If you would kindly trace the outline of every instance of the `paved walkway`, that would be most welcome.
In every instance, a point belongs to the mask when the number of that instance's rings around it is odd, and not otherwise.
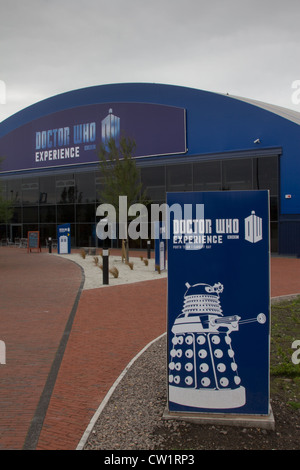
[[[157,280],[91,290],[81,291],[83,278],[81,268],[76,264],[47,253],[28,253],[22,249],[11,247],[0,247],[0,339],[6,343],[6,364],[0,364],[0,449],[43,449],[52,450],[75,449],[92,417],[111,386],[132,358],[147,344],[166,331],[166,279]],[[272,258],[271,266],[272,286],[271,297],[300,293],[300,258]]]
[[[6,364],[0,366],[0,449],[22,449],[31,421],[34,416],[53,363],[56,358],[56,367],[60,367],[56,355],[81,284],[82,276],[81,269],[73,263],[67,263],[63,259],[36,252],[28,253],[26,250],[12,247],[0,247],[0,339],[6,343]],[[43,406],[47,407],[47,400],[44,400]],[[55,376],[51,378],[55,381]]]

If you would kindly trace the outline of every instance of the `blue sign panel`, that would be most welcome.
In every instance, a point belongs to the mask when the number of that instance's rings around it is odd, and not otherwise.
[[[70,254],[71,250],[71,228],[70,224],[61,224],[63,225],[58,225],[57,229],[58,249],[58,254]]]
[[[171,193],[166,196],[170,212],[168,251],[168,411],[265,415],[269,414],[269,341],[270,319],[269,232],[269,191],[227,191],[221,192]]]

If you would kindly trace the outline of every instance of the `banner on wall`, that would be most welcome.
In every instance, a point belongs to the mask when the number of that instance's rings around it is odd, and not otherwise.
[[[221,192],[167,193],[167,202],[170,209],[170,223],[168,247],[168,408],[170,412],[223,413],[255,415],[269,415],[269,354],[270,308],[269,239],[269,191],[227,191]]]
[[[98,154],[100,145],[106,146],[112,137],[118,146],[122,136],[128,137],[135,140],[136,145],[135,158],[152,156],[184,153],[187,151],[186,144],[186,117],[184,108],[148,103],[121,103],[115,102],[82,106],[57,112],[43,116],[14,130],[0,138],[0,154],[3,158],[1,172],[57,167],[99,162]]]

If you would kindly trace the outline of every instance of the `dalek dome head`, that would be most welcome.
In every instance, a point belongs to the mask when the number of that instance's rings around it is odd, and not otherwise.
[[[188,284],[190,283],[186,283],[187,290],[184,296],[189,295],[201,295],[210,294],[219,296],[219,293],[222,293],[224,288],[222,284],[221,283],[217,283],[212,286],[208,284],[204,283],[200,283],[193,285]]]
[[[223,292],[223,286],[220,282],[213,285],[213,286],[205,283],[201,283],[193,285],[186,283],[187,290],[184,295],[184,302],[183,309],[182,313],[186,316],[199,315],[209,315],[209,314],[221,316],[223,315],[219,299],[219,294]]]

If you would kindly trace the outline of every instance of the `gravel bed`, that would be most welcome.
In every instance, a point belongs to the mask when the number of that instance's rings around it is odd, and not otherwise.
[[[163,417],[167,402],[166,355],[166,334],[148,347],[131,366],[114,391],[99,417],[83,448],[85,450],[177,450],[299,450],[300,414],[300,409],[294,410],[287,404],[286,386],[294,387],[292,379],[282,379],[280,388],[271,395],[271,403],[275,418],[275,431],[256,428],[200,424],[192,423],[174,419],[168,420]]]
[[[167,394],[165,353],[166,349],[166,335],[152,344],[133,364],[118,385],[98,419],[85,445],[83,450],[149,450],[159,447],[163,439],[159,436],[154,436],[153,432],[162,420],[162,416],[166,406]]]

